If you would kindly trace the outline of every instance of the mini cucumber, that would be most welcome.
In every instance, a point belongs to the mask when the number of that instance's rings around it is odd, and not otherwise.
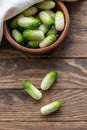
[[[24,82],[23,83],[23,88],[32,98],[36,100],[40,100],[42,97],[42,93],[30,82],[26,81]]]
[[[12,35],[15,41],[20,44],[23,44],[24,40],[24,39],[21,33],[16,29],[12,30]]]
[[[56,41],[57,40],[57,36],[53,34],[49,35],[44,39],[40,42],[39,47],[42,48],[46,47],[50,45]]]
[[[57,11],[55,15],[55,26],[56,30],[61,31],[63,31],[65,22],[64,15],[62,11]]]
[[[39,45],[40,41],[30,41],[27,43],[27,47],[31,48],[35,48],[39,47]]]
[[[48,90],[53,84],[57,79],[58,76],[57,73],[58,72],[52,71],[48,73],[44,78],[41,83],[41,89],[44,90]]]
[[[38,9],[34,6],[31,7],[22,12],[22,14],[26,17],[28,17],[34,15],[38,12]]]
[[[36,5],[37,8],[42,9],[51,9],[55,7],[55,2],[51,0],[47,0],[49,1],[44,1],[37,4]]]
[[[58,110],[62,107],[62,103],[59,101],[55,101],[41,108],[41,114],[45,116],[50,114]]]
[[[39,14],[39,17],[44,25],[48,27],[52,26],[55,22],[53,18],[45,11],[41,11]]]
[[[36,40],[40,41],[44,39],[44,33],[42,31],[38,30],[30,30],[28,29],[24,31],[23,34],[24,38],[27,40]]]
[[[32,17],[23,17],[18,19],[18,24],[19,26],[24,28],[27,29],[35,29],[39,26],[39,22],[36,18]]]

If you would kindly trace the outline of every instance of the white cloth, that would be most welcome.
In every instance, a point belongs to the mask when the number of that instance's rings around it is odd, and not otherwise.
[[[36,3],[43,1],[44,0],[0,0],[0,43],[2,38],[3,32],[3,23],[4,21],[9,19],[14,16],[18,14],[29,7],[35,4]]]

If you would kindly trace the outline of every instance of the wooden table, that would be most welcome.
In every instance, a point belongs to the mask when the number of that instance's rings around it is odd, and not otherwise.
[[[41,56],[37,56],[37,57],[26,54],[15,49],[9,44],[5,38],[3,38],[2,44],[0,48],[0,130],[87,130],[87,0],[81,1],[74,3],[65,3],[70,13],[71,23],[68,35],[62,43],[57,49],[54,53],[47,55]],[[55,70],[58,72],[59,76],[58,80],[50,90],[46,92],[42,92],[43,94],[43,99],[40,101],[35,101],[28,95],[23,91],[22,87],[22,83],[25,79],[30,81],[40,89],[40,84],[45,74],[51,70]],[[61,110],[49,116],[41,116],[40,111],[41,106],[42,106],[58,99],[64,104]]]

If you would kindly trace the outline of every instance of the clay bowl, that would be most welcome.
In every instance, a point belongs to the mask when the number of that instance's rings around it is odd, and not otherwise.
[[[6,21],[4,24],[4,34],[11,45],[12,45],[17,49],[22,50],[20,51],[26,52],[33,55],[35,54],[36,55],[44,54],[50,52],[52,52],[55,48],[59,47],[58,46],[64,39],[67,34],[69,28],[70,20],[69,14],[66,7],[65,6],[62,2],[58,1],[56,1],[56,7],[58,11],[58,9],[62,11],[63,11],[65,18],[65,25],[64,29],[56,41],[57,42],[55,42],[51,45],[47,47],[43,48],[39,48],[35,49],[25,47],[19,44],[12,38],[8,24],[10,20]]]

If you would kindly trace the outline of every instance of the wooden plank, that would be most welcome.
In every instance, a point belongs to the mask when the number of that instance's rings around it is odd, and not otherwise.
[[[50,90],[46,92],[43,92],[43,97],[41,101],[36,101],[33,99],[22,90],[0,90],[0,122],[7,121],[25,121],[30,122],[43,121],[47,122],[48,121],[54,122],[61,121],[59,122],[81,121],[87,121],[87,90]],[[45,105],[55,100],[59,100],[61,101],[63,105],[60,111],[58,111],[49,116],[42,116],[40,112],[40,108]]]
[[[45,57],[51,58],[49,57],[53,58],[51,57],[60,58],[64,58],[68,57],[66,58],[70,57],[68,58],[75,57],[73,58],[78,57],[87,57],[87,38],[86,33],[87,31],[85,30],[80,30],[70,29],[70,30],[67,36],[60,46],[53,52],[52,53],[40,56],[31,56],[27,53],[25,53],[10,47],[7,50],[7,41],[6,44],[3,49],[2,47],[0,50],[0,59],[4,59],[15,58],[37,58],[41,57],[44,58],[42,57],[47,58]],[[6,45],[6,49],[5,47]]]
[[[87,59],[35,59],[8,59],[10,60],[6,59],[8,60],[0,60],[0,89],[7,89],[5,88],[12,89],[12,88],[17,89],[22,88],[22,83],[24,80],[28,80],[32,82],[39,88],[40,88],[40,85],[43,78],[49,71],[56,70],[58,72],[59,76],[57,81],[53,86],[51,89],[71,89],[82,88],[86,89],[87,87]]]
[[[59,130],[57,129],[62,130],[86,130],[87,128],[87,122],[0,122],[0,126],[1,130],[45,130],[43,129],[48,130]]]
[[[65,4],[68,9],[70,15],[71,23],[71,28],[78,29],[86,29],[87,31],[87,16],[86,18],[87,14],[87,0],[78,0],[77,2],[69,3],[71,2],[65,3]]]
[[[87,34],[86,36],[87,32],[87,16],[86,18],[87,12],[87,2],[86,0],[84,1],[76,2],[75,5],[73,1],[73,3],[66,3],[66,7],[67,6],[70,13],[71,23],[69,32],[67,36],[60,46],[59,46],[55,52],[56,53],[54,53],[47,55],[41,57],[58,57],[56,58],[63,57],[61,58],[66,57],[87,57]],[[7,58],[34,58],[31,56],[29,55],[12,48],[5,39],[4,41],[3,39],[2,44],[2,45],[0,49],[0,59]],[[35,56],[33,57],[35,58],[37,57]]]

